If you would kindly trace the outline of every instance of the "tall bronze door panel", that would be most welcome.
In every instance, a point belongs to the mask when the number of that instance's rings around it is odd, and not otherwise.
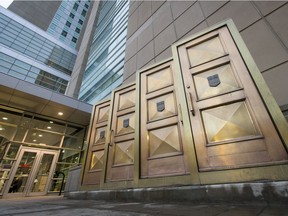
[[[166,61],[150,69],[140,72],[140,120],[141,124],[140,129],[140,167],[140,178],[146,178],[160,176],[183,175],[188,173],[188,169],[185,151],[185,146],[183,146],[183,128],[179,115],[179,104],[176,96],[177,90],[174,85],[174,73],[172,61]]]
[[[184,81],[194,142],[200,171],[219,169],[226,169],[271,163],[283,162],[287,160],[287,155],[283,145],[260,97],[247,68],[227,28],[223,27],[219,29],[197,38],[179,47],[178,50]]]
[[[101,177],[103,175],[103,171],[105,166],[104,155],[105,142],[107,138],[107,129],[110,107],[110,99],[95,105],[92,115],[93,117],[92,124],[90,127],[90,136],[87,154],[87,158],[85,168],[83,181],[82,185],[100,185]]]
[[[110,140],[108,150],[107,168],[105,181],[107,182],[111,181],[128,180],[132,180],[133,176],[134,164],[134,147],[135,125],[135,107],[136,87],[134,83],[130,85],[120,89],[113,91],[113,105],[111,118],[110,125]]]

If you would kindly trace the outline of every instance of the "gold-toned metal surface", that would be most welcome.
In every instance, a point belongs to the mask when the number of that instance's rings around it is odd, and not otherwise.
[[[130,164],[134,162],[134,140],[130,140],[123,142],[115,143],[114,148],[114,156],[113,165],[119,165]]]
[[[173,84],[173,79],[172,72],[170,67],[168,67],[161,70],[162,71],[157,71],[154,73],[148,75],[147,78],[147,91],[148,93],[165,87],[169,86]]]
[[[240,88],[239,84],[237,82],[230,64],[227,64],[222,66],[205,71],[194,75],[193,77],[197,94],[198,99],[203,99],[221,94],[223,94],[229,92],[234,91]],[[219,85],[218,85],[214,87],[209,86],[209,82],[208,79],[213,76],[215,76],[216,74],[219,78]]]
[[[218,37],[214,37],[206,41],[193,45],[187,49],[187,51],[190,63],[190,67],[192,67],[207,62],[225,55],[225,51],[221,42]]]
[[[135,95],[136,97],[135,91],[130,91],[123,94],[120,94],[119,97],[119,106],[118,110],[122,110],[127,108],[134,107],[135,105]]]
[[[172,125],[174,126],[165,127],[158,129],[151,130],[148,132],[149,140],[149,156],[159,156],[164,154],[177,152],[181,152],[180,142],[179,138],[179,134],[177,125]]]
[[[178,53],[182,71],[188,103],[192,107],[189,115],[191,122],[192,135],[194,139],[199,171],[237,168],[259,164],[266,164],[272,162],[282,163],[283,161],[287,161],[287,154],[271,120],[260,97],[248,70],[227,28],[222,27],[185,43],[178,47]],[[234,153],[230,152],[226,149],[234,148]],[[263,150],[257,151],[255,146],[259,147]],[[211,155],[210,149],[214,149]]]
[[[109,108],[111,107],[107,106],[106,107],[100,108],[99,111],[97,123],[105,121],[107,121],[109,116]]]
[[[174,97],[173,93],[169,93],[165,95],[164,95],[148,100],[147,107],[148,105],[148,119],[149,121],[153,120],[167,117],[176,114],[176,110],[175,106],[176,106]],[[164,105],[164,109],[161,111],[157,109],[157,105],[160,106],[158,105],[162,102]]]
[[[112,113],[109,120],[110,135],[109,146],[106,147],[106,165],[105,176],[102,181],[102,187],[105,187],[105,185],[112,181],[116,183],[118,181],[129,181],[133,178],[134,162],[134,150],[135,114],[135,99],[136,93],[135,84],[130,84],[130,85],[121,87],[113,91],[112,105],[111,109]]]
[[[104,150],[100,150],[102,151],[98,151],[92,152],[92,156],[91,161],[90,170],[99,170],[103,169],[103,162]]]
[[[88,146],[86,154],[86,159],[85,166],[83,170],[83,176],[82,185],[100,185],[100,180],[103,174],[104,166],[104,161],[105,155],[104,153],[105,143],[107,139],[107,128],[108,120],[107,116],[109,115],[110,105],[110,100],[106,100],[100,102],[94,106],[93,110],[91,123],[88,136]]]
[[[139,72],[140,86],[139,90],[140,96],[140,100],[138,116],[141,126],[139,147],[141,152],[140,159],[140,178],[174,175],[182,175],[188,173],[188,168],[187,163],[184,159],[185,153],[182,141],[183,134],[181,120],[181,114],[179,117],[179,108],[176,96],[178,90],[174,85],[174,80],[173,61],[165,61],[152,67]],[[150,82],[154,77],[161,78],[158,82]]]
[[[202,115],[204,127],[208,143],[215,142],[231,140],[243,137],[249,137],[253,136],[260,135],[257,131],[255,126],[246,106],[245,102],[238,102],[232,104],[221,106],[214,108],[202,111]]]
[[[135,113],[133,112],[134,113],[129,113],[125,115],[121,116],[120,115],[117,119],[117,133],[115,134],[119,135],[134,132],[135,128]]]
[[[96,128],[95,135],[95,139],[94,144],[104,143],[106,138],[106,127],[107,126],[103,127]]]

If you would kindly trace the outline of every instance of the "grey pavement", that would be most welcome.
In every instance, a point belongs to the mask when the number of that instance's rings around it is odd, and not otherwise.
[[[288,216],[288,212],[287,205],[283,204],[276,204],[270,205],[263,203],[237,204],[233,203],[209,204],[183,203],[151,203],[129,202],[110,202],[91,200],[70,200],[64,197],[50,196],[43,197],[33,197],[4,199],[0,199],[0,216],[15,216],[19,215],[28,216],[42,216],[47,215],[60,216],[88,216],[92,215],[101,216],[146,216],[155,215],[162,216],[167,215],[186,216],[190,215],[197,216],[268,216]]]

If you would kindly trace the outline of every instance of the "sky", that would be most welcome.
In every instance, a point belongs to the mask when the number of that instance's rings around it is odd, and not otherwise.
[[[5,8],[6,8],[11,4],[13,0],[0,0],[0,5]]]

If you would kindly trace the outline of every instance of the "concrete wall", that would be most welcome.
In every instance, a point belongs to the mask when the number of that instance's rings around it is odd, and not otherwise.
[[[285,110],[288,110],[288,87],[287,83],[288,79],[288,3],[284,1],[179,1],[130,1],[127,45],[125,57],[124,78],[124,84],[135,81],[135,72],[139,69],[172,56],[170,45],[179,40],[224,20],[232,18],[265,79],[277,102],[285,114]]]
[[[26,1],[14,0],[10,6],[7,8],[11,11],[37,26],[45,31],[47,30],[57,10],[61,3],[61,1]]]

